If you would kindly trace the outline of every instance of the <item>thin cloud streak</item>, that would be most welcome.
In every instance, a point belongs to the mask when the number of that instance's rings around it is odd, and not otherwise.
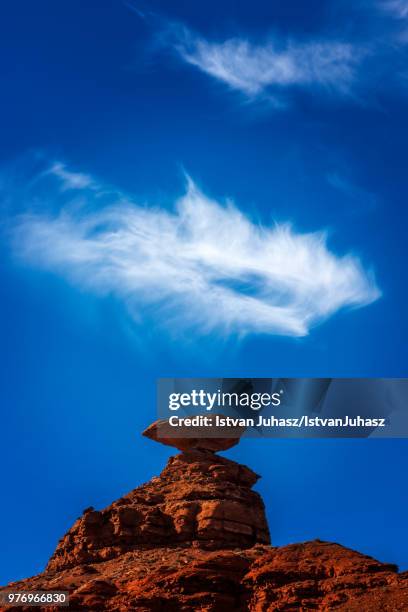
[[[263,45],[252,44],[247,40],[239,38],[228,39],[223,42],[211,42],[183,28],[178,31],[174,46],[182,59],[208,75],[251,98],[255,98],[265,93],[279,94],[286,89],[297,87],[308,89],[315,87],[343,95],[350,95],[356,76],[356,71],[362,56],[362,51],[355,48],[352,44],[333,41],[326,42],[314,41],[303,43],[287,42],[284,46],[273,40]]]
[[[408,0],[383,0],[380,4],[381,8],[393,16],[398,19],[402,19],[403,20],[408,18]]]
[[[61,189],[63,190],[91,188],[91,187],[95,186],[93,179],[89,175],[68,170],[65,165],[60,162],[55,162],[47,171],[47,173],[61,180]]]
[[[81,287],[98,294],[113,294],[125,303],[136,321],[142,322],[146,312],[159,324],[174,331],[187,329],[199,335],[214,332],[225,336],[258,333],[303,336],[314,326],[344,308],[364,306],[376,300],[380,294],[372,274],[364,270],[360,260],[351,254],[340,257],[329,251],[324,232],[302,234],[294,231],[290,224],[276,224],[270,227],[257,226],[231,202],[221,203],[206,196],[191,179],[187,180],[186,192],[175,204],[173,211],[155,207],[140,206],[119,194],[106,206],[101,206],[96,180],[81,189],[81,207],[74,195],[79,185],[73,184],[73,206],[67,199],[65,178],[54,173],[63,186],[47,186],[47,190],[54,189],[55,202],[60,197],[63,203],[56,215],[32,212],[19,216],[14,223],[13,242],[15,253],[29,263],[58,273]]]
[[[365,212],[373,210],[378,204],[378,199],[372,192],[367,191],[355,184],[346,176],[335,171],[334,172],[330,172],[326,175],[326,179],[329,185],[336,190],[349,198],[349,199],[354,200],[356,206],[352,212]]]

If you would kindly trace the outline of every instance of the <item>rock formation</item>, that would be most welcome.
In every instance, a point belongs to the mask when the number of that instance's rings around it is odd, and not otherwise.
[[[174,433],[174,427],[170,426],[167,419],[159,419],[150,425],[143,433],[144,436],[150,439],[166,445],[172,446],[182,451],[187,451],[196,449],[200,450],[216,452],[227,450],[238,444],[239,440],[246,427],[228,427],[224,428],[229,437],[220,438],[218,432],[222,431],[221,427],[214,428],[215,434],[211,437],[207,437],[210,430],[208,427],[197,427],[177,426],[177,437]],[[207,415],[206,419],[210,421],[214,419],[213,415]]]
[[[408,573],[398,575],[397,568],[335,544],[316,541],[280,547],[271,547],[262,498],[251,489],[259,477],[248,468],[215,454],[240,440],[238,436],[232,439],[164,439],[166,443],[184,451],[170,459],[161,474],[100,511],[89,507],[60,541],[44,572],[39,575],[8,586],[20,590],[65,590],[70,592],[70,609],[75,611],[162,612],[197,611],[208,612],[245,611],[262,612],[266,611],[329,610],[369,612],[408,610]],[[161,441],[157,422],[146,430],[145,435],[154,440]],[[38,610],[27,606],[13,609]],[[42,608],[51,612],[55,608]]]

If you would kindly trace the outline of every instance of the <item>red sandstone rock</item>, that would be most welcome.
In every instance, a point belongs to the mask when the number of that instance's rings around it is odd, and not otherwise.
[[[152,424],[142,433],[145,437],[161,443],[165,445],[172,446],[182,451],[187,451],[195,449],[205,450],[216,452],[227,450],[237,444],[246,427],[233,426],[221,428],[222,427],[200,427],[180,426],[174,427],[169,425],[168,420],[164,419],[159,419]],[[212,414],[205,417],[211,421],[215,418]],[[208,437],[211,432],[211,437]]]
[[[372,558],[336,544],[317,540],[300,544],[295,544],[279,548],[271,548],[254,562],[243,580],[244,585],[251,594],[247,608],[255,612],[289,610],[338,610],[342,612],[376,612],[387,611],[392,612],[408,610],[408,572],[398,575],[396,566],[379,562]]]
[[[47,566],[47,570],[60,570],[80,564],[104,561],[143,546],[155,547],[187,544],[208,549],[248,548],[258,542],[269,543],[269,533],[264,512],[264,506],[259,494],[250,489],[259,477],[248,468],[209,452],[195,450],[172,457],[160,476],[139,487],[100,512],[89,507],[61,540]]]
[[[323,612],[395,612],[408,610],[408,573],[398,574],[395,565],[385,564],[336,544],[317,541],[271,548],[262,499],[251,488],[259,477],[248,468],[216,455],[209,449],[195,449],[172,457],[161,474],[100,511],[88,508],[61,540],[43,574],[7,586],[17,590],[67,590],[70,594],[70,610],[88,612],[186,612],[190,611],[215,612],[289,612],[313,610]],[[13,609],[55,612],[58,608],[31,608],[27,606]]]
[[[312,610],[326,612],[332,610],[342,612],[406,612],[408,608],[408,573],[398,574],[394,566],[382,563],[336,544],[314,541],[277,548],[259,544],[247,549],[219,550],[209,551],[186,544],[182,546],[141,547],[106,561],[54,571],[46,570],[43,574],[14,584],[14,589],[62,589],[70,591],[70,608],[76,611],[119,612],[137,611],[190,612],[200,610],[208,612],[292,612]],[[52,608],[43,609],[55,612]]]

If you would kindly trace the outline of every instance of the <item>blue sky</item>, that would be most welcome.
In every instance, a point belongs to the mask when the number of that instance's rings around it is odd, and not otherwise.
[[[156,474],[170,452],[138,436],[155,416],[155,379],[160,376],[405,376],[408,328],[406,317],[406,182],[408,9],[405,1],[353,2],[209,2],[198,11],[193,3],[53,2],[4,2],[0,28],[2,93],[0,177],[2,223],[0,329],[1,344],[2,472],[5,500],[1,507],[0,583],[39,572],[59,538],[85,507],[103,505]],[[276,544],[317,537],[337,541],[408,568],[405,522],[407,451],[405,440],[283,441],[245,441],[227,455],[247,463],[264,476],[259,486],[268,508],[272,537]]]

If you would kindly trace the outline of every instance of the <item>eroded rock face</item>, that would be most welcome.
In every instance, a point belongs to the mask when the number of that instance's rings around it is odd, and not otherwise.
[[[251,594],[248,604],[248,609],[258,612],[273,610],[338,610],[342,612],[367,612],[408,610],[408,572],[398,575],[396,566],[379,562],[372,558],[334,543],[317,541],[295,544],[279,548],[271,548],[254,562],[243,580],[244,587]]]
[[[7,586],[17,590],[64,590],[70,593],[70,609],[80,612],[156,612],[249,612],[339,611],[344,612],[395,612],[408,610],[408,573],[398,574],[395,566],[383,563],[339,545],[317,541],[271,548],[262,498],[251,489],[259,477],[249,468],[214,454],[214,449],[189,448],[170,460],[160,476],[137,488],[100,512],[89,507],[61,540],[44,573]],[[12,610],[42,610],[52,612],[59,608],[19,607]]]
[[[408,572],[397,574],[395,566],[382,563],[336,544],[314,541],[277,548],[259,544],[247,549],[240,549],[208,551],[188,544],[181,546],[139,548],[106,561],[80,565],[60,570],[46,570],[43,574],[14,584],[15,589],[35,590],[40,589],[51,590],[56,588],[70,591],[70,609],[80,612],[181,612],[296,612],[312,610],[320,612],[406,612],[408,608]],[[51,612],[57,612],[52,608],[43,608]]]
[[[251,488],[259,477],[248,468],[207,451],[194,450],[172,457],[161,474],[143,486],[139,487],[100,512],[90,508],[85,511],[59,543],[47,566],[48,570],[59,570],[80,564],[105,561],[141,546],[148,547],[169,546],[186,543],[209,550],[238,547],[243,548],[251,547],[256,543],[269,543],[270,539],[262,499]]]

